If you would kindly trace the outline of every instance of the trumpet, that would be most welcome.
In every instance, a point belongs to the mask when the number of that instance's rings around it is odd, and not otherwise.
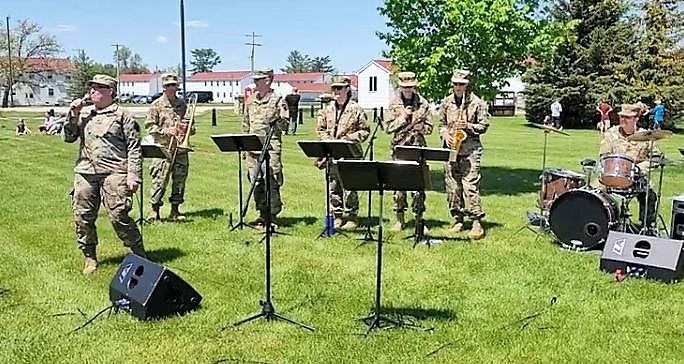
[[[164,181],[162,186],[165,188],[171,176],[177,155],[179,150],[188,151],[192,150],[189,144],[189,139],[195,122],[194,118],[197,101],[197,94],[193,93],[189,99],[190,106],[181,120],[177,121],[174,127],[177,130],[184,130],[181,135],[173,136],[172,135],[168,150],[170,160],[166,169]],[[188,119],[188,114],[190,115]]]

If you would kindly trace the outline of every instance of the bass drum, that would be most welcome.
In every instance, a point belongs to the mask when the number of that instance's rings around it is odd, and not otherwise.
[[[600,190],[576,189],[567,192],[557,198],[552,204],[549,214],[549,223],[551,230],[561,245],[566,248],[583,251],[596,248],[603,244],[607,238],[609,230],[614,229],[619,222],[619,206],[609,194]]]

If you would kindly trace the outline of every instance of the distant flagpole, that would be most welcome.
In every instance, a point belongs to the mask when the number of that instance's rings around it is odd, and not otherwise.
[[[183,99],[186,100],[186,61],[185,40],[185,36],[184,13],[184,1],[180,0],[180,23],[181,45],[181,67],[182,87],[182,91]]]

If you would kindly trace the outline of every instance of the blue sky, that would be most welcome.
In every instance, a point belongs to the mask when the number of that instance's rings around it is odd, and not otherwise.
[[[244,43],[251,40],[244,35],[253,32],[263,36],[256,41],[264,45],[256,48],[255,67],[270,66],[277,70],[284,66],[288,53],[295,49],[311,56],[330,56],[334,67],[341,72],[355,72],[370,60],[381,58],[381,52],[387,46],[375,36],[375,31],[384,31],[386,19],[376,10],[383,0],[349,0],[338,2],[303,0],[278,1],[274,0],[249,1],[217,0],[185,0],[187,64],[190,60],[190,50],[196,48],[214,48],[223,60],[214,70],[248,70],[250,50]],[[142,56],[143,60],[152,70],[180,64],[179,0],[128,0],[87,2],[72,0],[47,1],[41,0],[4,0],[2,16],[10,16],[11,25],[25,17],[42,26],[43,30],[56,36],[63,48],[62,56],[74,56],[77,48],[84,49],[89,56],[97,61],[111,63],[115,43],[124,44]]]

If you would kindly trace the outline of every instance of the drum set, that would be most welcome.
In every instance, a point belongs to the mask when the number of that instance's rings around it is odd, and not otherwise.
[[[660,156],[652,157],[653,141],[668,137],[672,133],[658,130],[638,132],[627,138],[631,141],[648,141],[651,159],[651,167],[646,175],[638,168],[635,160],[623,154],[607,154],[601,156],[598,163],[591,159],[585,159],[580,162],[584,173],[554,168],[545,168],[546,134],[544,145],[544,153],[538,206],[542,222],[540,226],[553,235],[558,243],[564,248],[580,251],[602,248],[610,230],[615,231],[658,236],[663,233],[657,228],[658,217],[667,236],[667,231],[664,221],[658,212],[662,183],[663,167],[672,163]],[[651,170],[660,167],[655,211],[656,221],[647,221],[649,205]],[[643,201],[643,221],[636,223],[631,220],[630,202],[636,198]],[[570,135],[551,126],[535,125],[544,130],[545,134],[551,132]],[[599,184],[592,186],[591,182],[593,173],[597,175]]]

